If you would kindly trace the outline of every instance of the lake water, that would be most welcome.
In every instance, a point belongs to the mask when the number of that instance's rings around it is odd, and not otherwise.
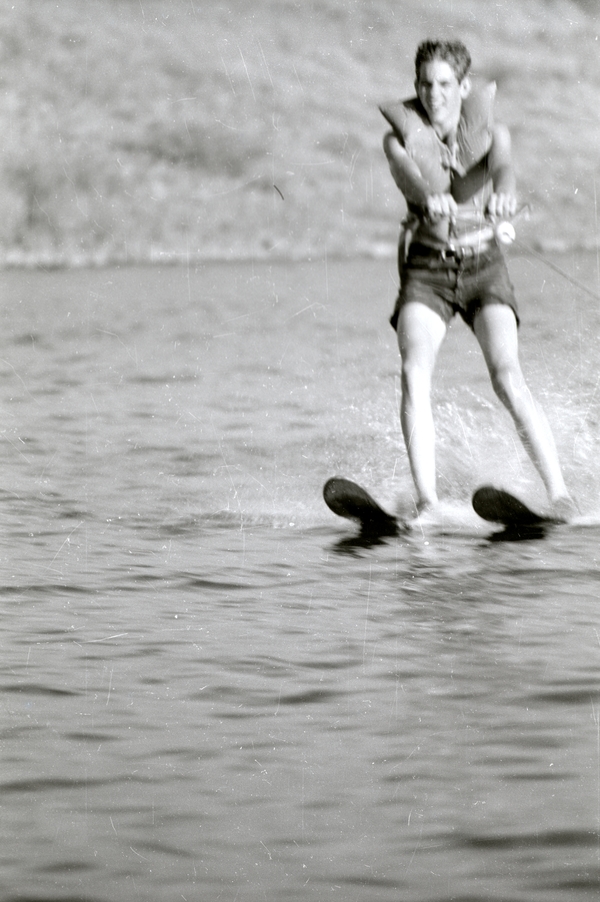
[[[408,504],[411,486],[398,423],[398,354],[388,318],[397,286],[393,260],[35,272],[2,273],[0,387],[3,478],[0,494],[2,592],[0,894],[1,902],[170,902],[179,899],[207,902],[323,902],[572,902],[598,899],[600,888],[600,349],[600,304],[534,258],[514,257],[510,266],[520,299],[523,367],[552,424],[568,482],[581,507],[581,522],[526,541],[494,541],[495,530],[469,511],[471,491],[491,480],[543,507],[543,487],[515,439],[512,423],[493,397],[475,341],[460,322],[452,327],[440,361],[434,392],[441,491],[455,520],[369,547],[353,542],[353,526],[330,513],[320,497],[324,480],[335,473],[357,479],[389,508]],[[600,289],[596,256],[570,255],[552,261],[593,289]]]

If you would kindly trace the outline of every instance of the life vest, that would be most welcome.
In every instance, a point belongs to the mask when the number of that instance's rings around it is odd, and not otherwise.
[[[483,85],[474,85],[462,102],[454,152],[437,135],[429,120],[425,111],[418,98],[384,104],[379,108],[410,157],[414,160],[432,193],[450,193],[455,177],[463,177],[486,156],[492,146],[493,106],[496,89],[495,82]]]

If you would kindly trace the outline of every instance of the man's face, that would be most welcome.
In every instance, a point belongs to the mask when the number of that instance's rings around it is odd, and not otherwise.
[[[468,77],[459,82],[450,64],[440,59],[434,59],[421,64],[419,76],[415,84],[418,97],[426,112],[431,123],[439,137],[443,139],[456,129],[459,121],[462,101],[469,93],[470,85]]]

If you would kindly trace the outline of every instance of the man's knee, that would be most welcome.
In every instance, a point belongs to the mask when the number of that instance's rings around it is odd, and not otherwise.
[[[521,370],[517,363],[502,363],[490,365],[489,370],[492,385],[496,394],[505,405],[511,406],[518,401],[524,387],[524,382]]]
[[[409,359],[403,359],[401,367],[401,382],[403,394],[407,397],[415,398],[424,393],[428,393],[430,388],[431,378],[430,367],[425,367],[418,363]]]

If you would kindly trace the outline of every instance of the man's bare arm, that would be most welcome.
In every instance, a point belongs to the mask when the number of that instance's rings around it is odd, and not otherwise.
[[[397,186],[407,201],[422,208],[428,217],[434,220],[446,217],[452,217],[456,214],[457,208],[456,200],[449,194],[432,194],[417,165],[411,158],[394,133],[390,132],[385,135],[383,145],[392,176]]]
[[[493,193],[487,205],[487,213],[494,218],[508,218],[514,215],[517,208],[516,181],[512,161],[510,131],[503,125],[496,125],[494,129],[492,146],[488,155],[488,165],[493,187]]]

